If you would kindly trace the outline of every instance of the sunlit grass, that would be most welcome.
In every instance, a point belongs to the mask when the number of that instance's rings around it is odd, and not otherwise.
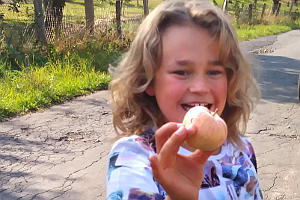
[[[8,71],[0,81],[0,119],[4,117],[11,116],[24,113],[44,107],[46,107],[54,103],[59,103],[76,96],[88,93],[98,89],[106,89],[109,81],[110,81],[110,76],[104,72],[96,71],[88,66],[87,64],[82,63],[74,68],[74,63],[69,63],[66,59],[66,63],[49,63],[44,67],[41,68],[32,66],[30,69],[22,72],[16,71]]]
[[[293,29],[292,28],[292,27],[285,25],[277,24],[265,25],[257,24],[259,25],[247,26],[240,26],[240,28],[236,29],[237,34],[239,39],[239,41],[245,41],[258,38],[259,37],[277,34],[279,33],[286,32]]]
[[[29,4],[23,4],[23,2],[19,8],[18,7],[19,12],[13,11],[9,5],[8,4],[4,4],[0,5],[0,13],[2,13],[4,14],[3,19],[6,23],[11,24],[18,22],[19,23],[33,23],[34,21],[34,8],[33,3]]]

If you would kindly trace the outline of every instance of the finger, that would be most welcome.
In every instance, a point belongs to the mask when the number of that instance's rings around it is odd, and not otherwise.
[[[207,160],[209,157],[210,156],[212,155],[214,151],[202,151],[198,149],[194,151],[190,156],[192,159],[200,163],[201,164],[205,164]]]
[[[155,132],[155,136],[156,148],[157,153],[160,153],[160,151],[162,147],[172,134],[179,128],[179,124],[178,123],[170,122],[171,123],[167,123],[162,126]]]
[[[152,172],[153,176],[157,182],[160,182],[160,178],[158,177],[160,177],[159,173],[160,175],[160,170],[159,161],[157,157],[158,156],[152,155],[149,157],[151,168],[152,168]]]
[[[187,134],[186,130],[184,126],[182,126],[177,130],[175,131],[165,143],[161,149],[160,153],[158,155],[162,168],[163,169],[167,168],[168,166],[173,165],[176,160],[177,153],[180,147],[185,140],[187,135]]]

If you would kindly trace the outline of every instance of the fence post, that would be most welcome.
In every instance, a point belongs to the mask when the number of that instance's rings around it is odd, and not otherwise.
[[[42,42],[42,43],[46,42],[45,26],[44,21],[44,15],[42,6],[42,2],[39,0],[34,0],[34,4],[35,22],[35,27],[36,39],[38,42]]]
[[[261,22],[263,19],[266,7],[266,3],[264,3],[263,6],[261,16],[261,20],[260,18]]]
[[[256,10],[257,6],[257,0],[254,0],[254,10]]]
[[[249,24],[252,24],[252,16],[253,8],[253,4],[249,4],[249,7],[248,18],[249,16],[248,20]]]
[[[276,15],[274,16],[278,16],[280,9],[281,5],[280,1],[279,3],[276,11]]]
[[[119,37],[123,36],[122,35],[121,22],[121,2],[120,0],[116,0],[116,15],[117,31]]]
[[[48,4],[48,0],[43,0],[44,10],[45,11],[46,11]]]
[[[148,1],[149,0],[143,0],[144,14],[144,16],[147,16],[149,14]]]
[[[222,9],[224,13],[227,13],[228,5],[228,0],[224,0],[223,2]]]
[[[84,0],[85,6],[86,25],[86,29],[89,34],[92,34],[94,31],[94,7],[93,0]]]
[[[279,5],[279,0],[273,0],[272,13],[274,15]]]
[[[289,11],[289,16],[291,14],[294,3],[294,0],[291,0],[291,3]]]

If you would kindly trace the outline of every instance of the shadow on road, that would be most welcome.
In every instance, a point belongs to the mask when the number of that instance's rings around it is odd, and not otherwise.
[[[21,199],[22,196],[27,198],[27,194],[21,192],[26,189],[26,192],[30,191],[28,197],[34,199],[35,197],[42,200],[47,199],[39,196],[41,194],[45,191],[39,189],[39,182],[34,185],[28,185],[27,180],[37,175],[32,173],[34,167],[37,174],[39,169],[40,168],[35,166],[46,166],[46,169],[51,167],[55,165],[46,159],[42,160],[41,157],[46,157],[46,153],[50,155],[55,155],[56,152],[64,153],[69,151],[66,149],[57,147],[45,141],[36,141],[29,139],[24,139],[20,138],[16,135],[10,135],[5,132],[0,132],[0,200],[10,200]],[[61,190],[62,186],[58,186],[53,188],[49,189],[48,193],[52,193],[53,196],[60,196],[64,191]],[[47,181],[51,181],[52,177],[48,177],[43,175],[38,175],[39,179],[40,178]],[[34,198],[32,196],[35,194]]]
[[[300,72],[300,60],[293,59],[285,57],[280,56],[260,55],[256,55],[256,57],[259,61],[261,65],[260,77],[257,80],[259,84],[261,91],[262,95],[262,99],[269,100],[274,102],[283,103],[298,103],[298,79]]]

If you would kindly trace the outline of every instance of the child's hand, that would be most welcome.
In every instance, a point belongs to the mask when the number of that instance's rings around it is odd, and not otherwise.
[[[177,123],[170,122],[164,125],[156,131],[155,135],[156,145],[158,156],[151,156],[150,161],[152,169],[153,174],[155,178],[163,187],[167,193],[169,198],[173,200],[177,199],[184,200],[194,200],[198,199],[198,195],[202,182],[204,169],[204,165],[208,158],[213,152],[206,152],[198,150],[194,151],[191,155],[187,156],[181,155],[177,153],[180,147],[187,138],[194,134],[192,130],[186,129],[184,126]]]

